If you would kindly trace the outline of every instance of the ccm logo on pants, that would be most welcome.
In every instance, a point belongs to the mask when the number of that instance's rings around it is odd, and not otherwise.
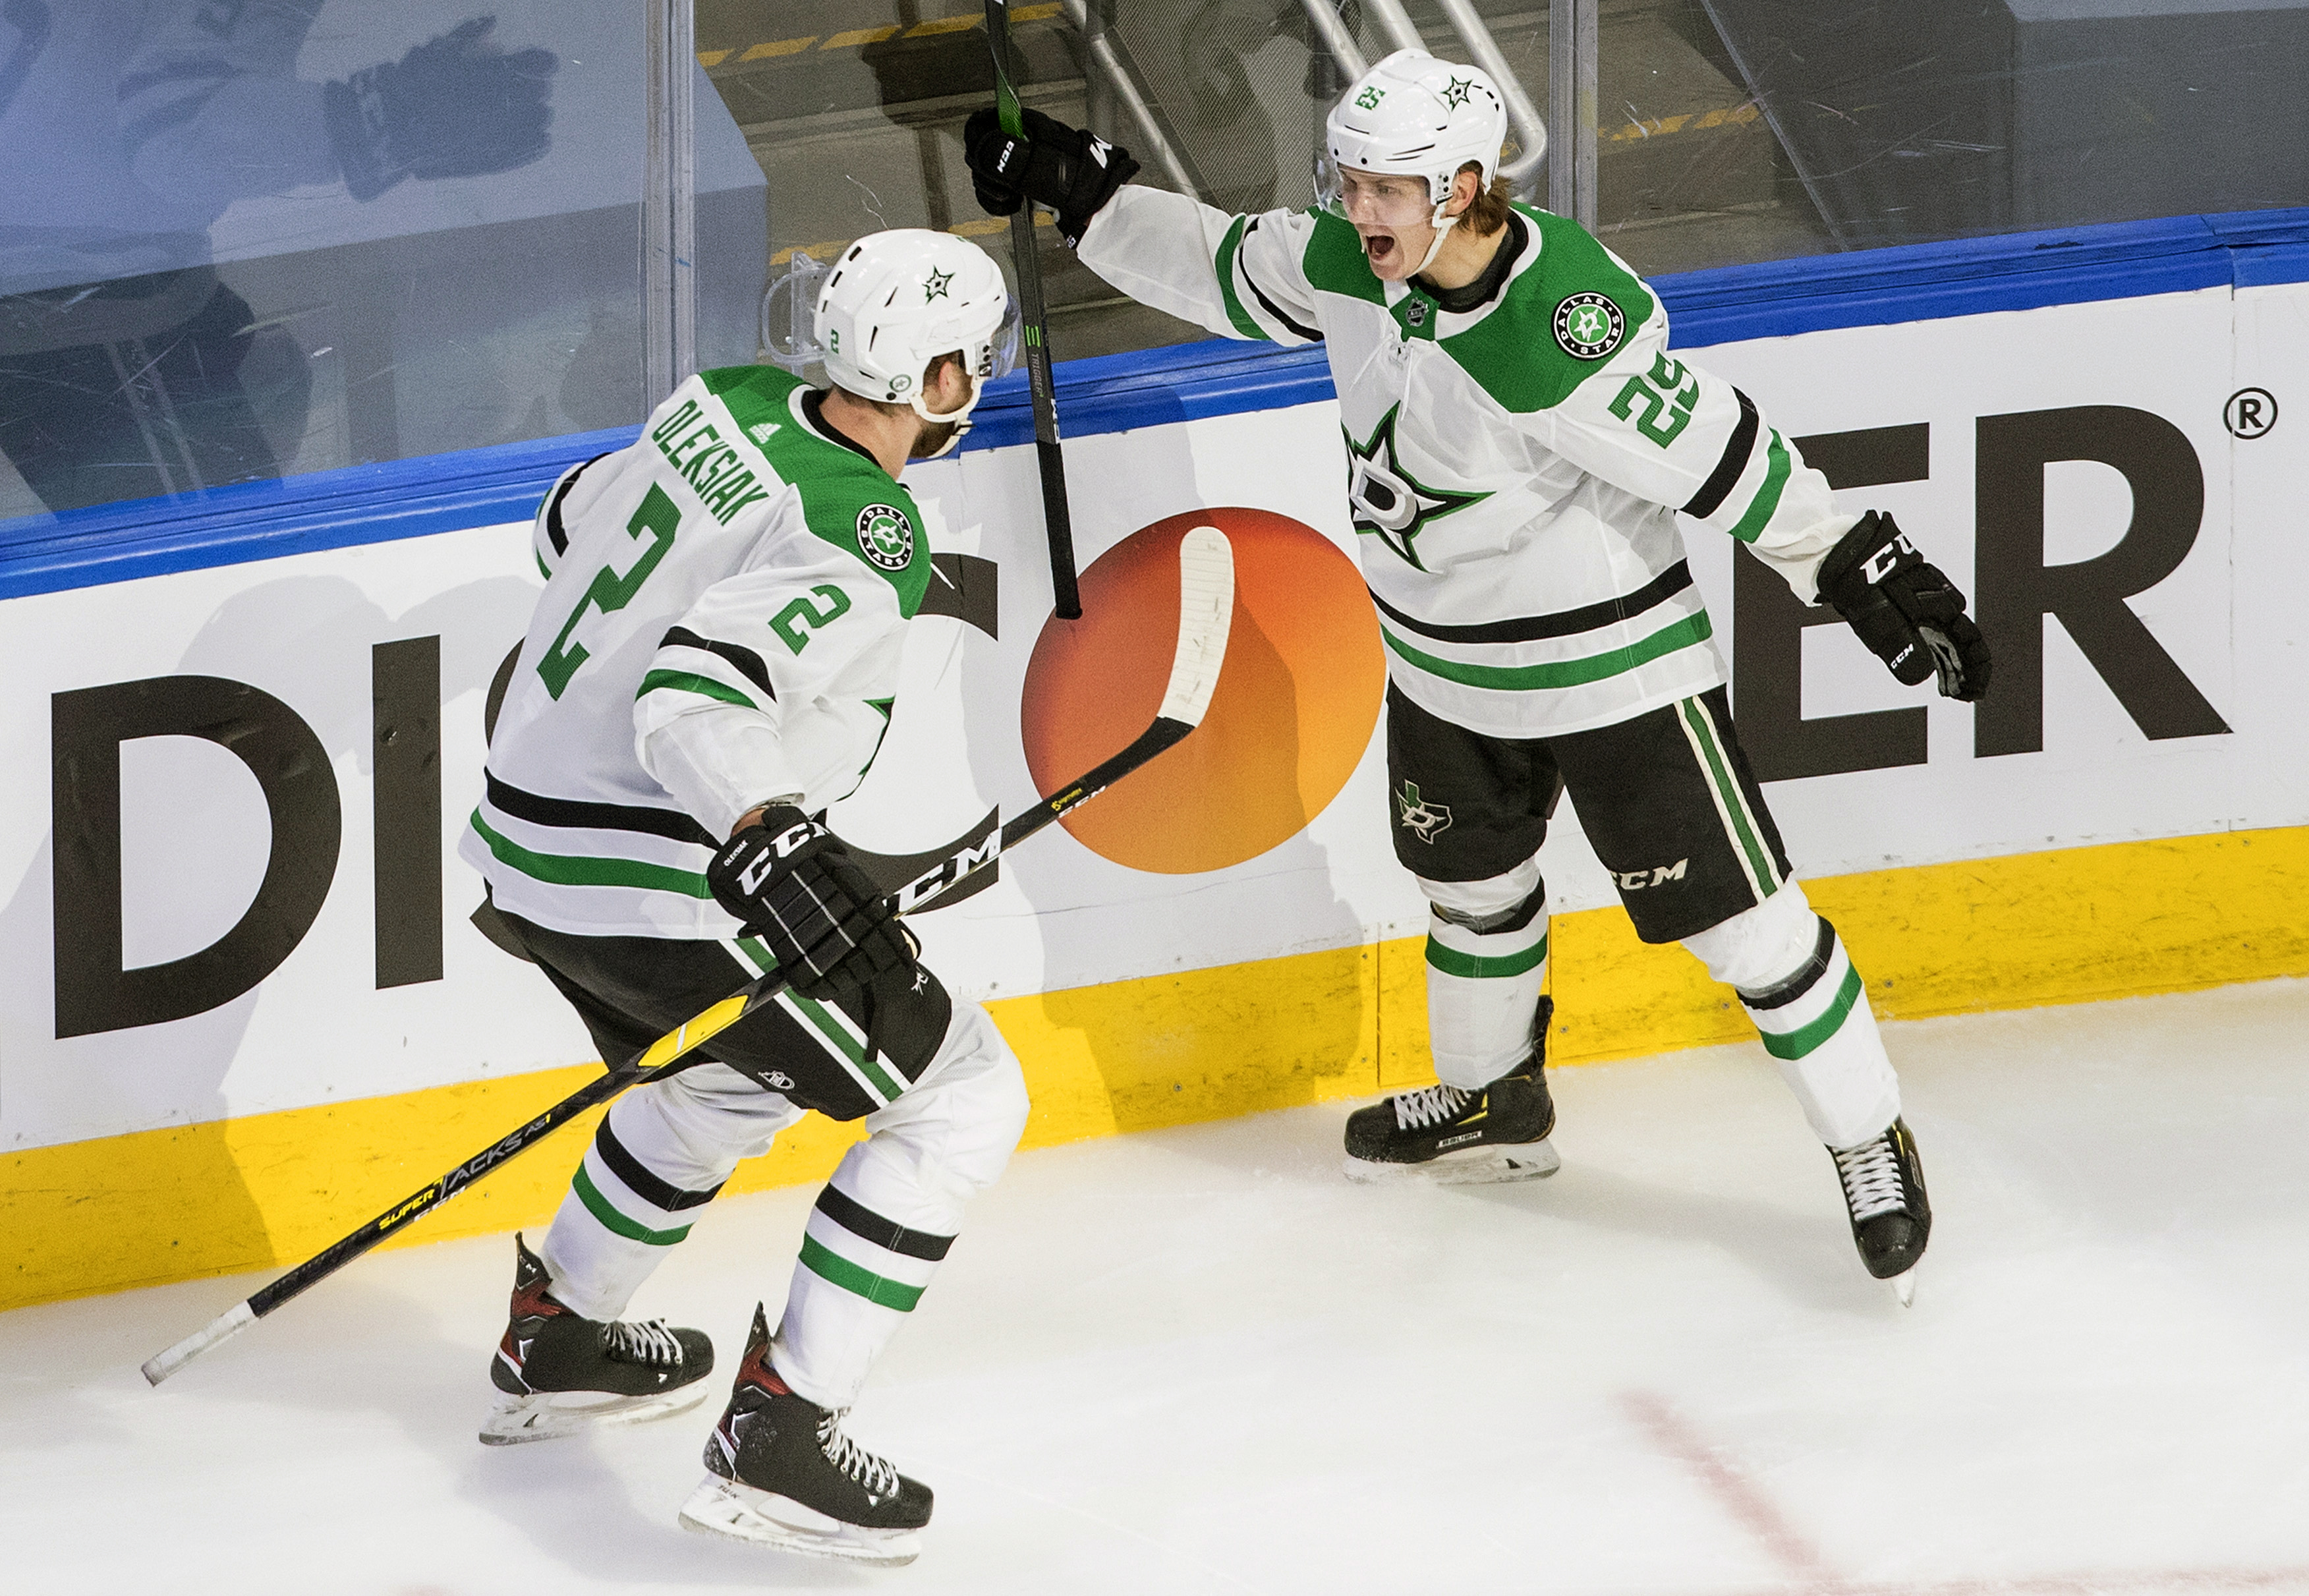
[[[1631,892],[1685,878],[1689,860],[1687,857],[1669,865],[1626,873],[1614,873],[1614,878],[1622,892]]]

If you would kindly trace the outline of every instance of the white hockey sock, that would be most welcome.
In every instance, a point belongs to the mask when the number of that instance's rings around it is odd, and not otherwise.
[[[1708,963],[1712,976],[1734,986],[1820,1139],[1833,1150],[1857,1146],[1880,1134],[1900,1113],[1899,1090],[1861,979],[1832,927],[1812,911],[1798,885],[1791,880],[1763,904],[1685,941],[1685,945]]]
[[[726,1066],[714,1063],[636,1089],[614,1101],[582,1161],[540,1249],[555,1298],[584,1317],[607,1321],[621,1316],[633,1294],[679,1241],[741,1158],[765,1152],[778,1132],[800,1117],[802,1110]]]
[[[1431,904],[1431,925],[1425,952],[1431,1054],[1439,1081],[1466,1091],[1487,1085],[1520,1064],[1532,1053],[1532,1025],[1547,972],[1548,922],[1535,860],[1485,882],[1458,884],[1420,881]]]
[[[873,1362],[920,1298],[956,1235],[967,1201],[999,1176],[1024,1130],[1029,1106],[1019,1065],[982,1008],[957,1001],[946,1040],[916,1086],[865,1121],[872,1134],[850,1149],[809,1216],[770,1361],[794,1392],[824,1408],[843,1409],[853,1403]]]

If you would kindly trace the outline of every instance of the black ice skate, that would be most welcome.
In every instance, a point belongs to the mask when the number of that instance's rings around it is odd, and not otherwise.
[[[826,1411],[791,1392],[770,1366],[767,1321],[758,1307],[730,1403],[704,1451],[708,1474],[679,1513],[683,1527],[829,1558],[889,1566],[911,1563],[920,1552],[917,1532],[931,1516],[932,1492],[843,1435],[839,1427],[846,1411]]]
[[[661,1321],[606,1323],[583,1318],[552,1298],[545,1266],[517,1233],[517,1267],[508,1328],[490,1367],[490,1378],[498,1393],[478,1436],[486,1445],[510,1445],[568,1435],[588,1428],[639,1422],[688,1410],[704,1398],[713,1359],[709,1338],[695,1329],[670,1329]]]
[[[1556,1117],[1544,1073],[1544,1040],[1552,1001],[1543,997],[1535,1022],[1535,1046],[1531,1058],[1485,1087],[1471,1091],[1440,1085],[1395,1096],[1351,1114],[1346,1126],[1345,1172],[1352,1179],[1365,1184],[1415,1179],[1451,1185],[1510,1181],[1552,1176],[1561,1162],[1547,1141]]]
[[[1838,1172],[1859,1255],[1872,1277],[1891,1281],[1903,1305],[1913,1303],[1915,1267],[1925,1250],[1932,1221],[1917,1148],[1904,1121],[1898,1119],[1879,1137],[1852,1149],[1830,1152]]]

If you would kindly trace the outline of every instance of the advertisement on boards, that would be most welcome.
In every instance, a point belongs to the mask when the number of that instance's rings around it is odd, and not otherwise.
[[[548,984],[469,922],[480,887],[454,849],[480,789],[491,694],[540,587],[523,525],[511,523],[12,599],[0,705],[0,953],[13,974],[0,1010],[0,1148],[20,1149],[381,1095],[583,1061],[584,1034]],[[1741,386],[1833,482],[1846,509],[1885,509],[1967,594],[1996,653],[1993,693],[1976,708],[1898,686],[1828,609],[1808,609],[1725,539],[1686,534],[1732,674],[1738,723],[1801,873],[1816,876],[1979,859],[2031,851],[2309,822],[2309,757],[2299,726],[2309,543],[2292,373],[2309,357],[2309,289],[2289,286],[2189,292],[1718,344],[1690,357]],[[1335,405],[1321,402],[1075,437],[1068,444],[1086,620],[1054,621],[1032,453],[1016,446],[968,453],[910,472],[938,576],[907,641],[904,686],[874,771],[829,821],[892,878],[965,844],[1129,740],[1152,713],[1171,655],[1176,540],[1195,525],[1218,525],[1235,546],[1240,591],[1226,677],[1196,738],[919,919],[929,955],[958,994],[1001,998],[1413,936],[1426,911],[1392,854],[1379,720],[1387,659],[1360,577]],[[1554,910],[1617,901],[1567,804],[1545,860]]]

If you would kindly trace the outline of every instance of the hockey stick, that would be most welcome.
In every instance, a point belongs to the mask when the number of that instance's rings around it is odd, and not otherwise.
[[[1047,338],[1047,315],[1037,252],[1033,203],[1026,203],[1011,217],[1011,232],[1034,423],[1034,432],[1057,616],[1065,620],[1078,620],[1082,615],[1072,539],[1070,517]],[[985,22],[996,82],[998,116],[1003,130],[1014,138],[1023,136],[1023,116],[1010,74],[1007,0],[985,0]]]
[[[1218,530],[1205,526],[1189,532],[1180,544],[1180,615],[1175,653],[1163,699],[1151,725],[1124,749],[1011,820],[984,843],[964,848],[885,900],[897,914],[917,910],[1181,740],[1201,722],[1223,669],[1233,601],[1234,574],[1230,545]],[[316,1255],[141,1366],[148,1383],[156,1386],[187,1363],[274,1310],[445,1202],[575,1117],[637,1084],[677,1073],[695,1050],[753,1009],[785,990],[789,983],[774,972],[715,1005]]]

